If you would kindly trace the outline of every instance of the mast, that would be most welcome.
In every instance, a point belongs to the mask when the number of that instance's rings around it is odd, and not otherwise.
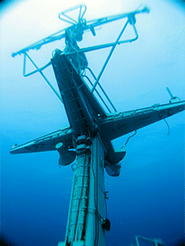
[[[116,151],[110,142],[114,139],[182,111],[185,110],[185,101],[181,101],[169,91],[171,98],[170,103],[165,105],[155,105],[151,107],[126,112],[118,113],[107,95],[100,84],[99,80],[103,73],[116,46],[123,43],[132,42],[138,38],[138,34],[135,25],[136,21],[135,14],[150,12],[147,8],[140,9],[129,13],[106,17],[86,22],[83,17],[86,10],[86,5],[82,5],[60,13],[59,18],[73,25],[47,37],[13,54],[13,56],[24,54],[23,69],[23,75],[28,76],[33,74],[39,72],[64,105],[69,120],[70,126],[19,146],[15,145],[10,151],[13,154],[57,150],[60,156],[59,164],[64,166],[72,163],[76,157],[76,161],[73,165],[73,180],[66,232],[65,241],[58,243],[58,246],[105,246],[105,231],[110,229],[110,222],[107,217],[106,204],[106,194],[104,184],[104,168],[110,176],[119,176],[121,167],[120,162],[125,156],[126,151],[124,145]],[[117,38],[115,42],[88,47],[80,49],[77,43],[82,40],[84,32],[88,30],[95,36],[95,27],[117,20],[127,18],[126,22]],[[35,64],[27,52],[31,49],[39,49],[42,45],[65,38],[65,49],[61,51],[57,49],[53,54],[53,57],[49,63],[40,68]],[[87,52],[109,47],[112,47],[103,66],[97,78],[88,66],[88,62],[84,52]],[[52,65],[60,93],[58,94],[44,74],[42,70],[51,65]],[[134,37],[121,41],[122,35],[129,24],[133,27]],[[30,60],[37,70],[26,75],[26,58]],[[79,15],[77,21],[67,15],[67,12],[79,9]],[[90,72],[95,81],[94,85],[85,74],[86,68]],[[101,105],[93,93],[96,92],[102,104]],[[110,114],[105,113],[102,103],[106,109],[107,108]],[[90,87],[85,81],[85,77],[90,81]],[[103,98],[105,97],[111,107],[111,110]],[[97,92],[97,87],[99,88],[101,93]]]
[[[59,242],[58,246],[69,245],[81,246],[82,245],[95,246],[93,245],[101,246],[105,246],[105,235],[106,207],[106,198],[104,184],[104,153],[105,149],[102,142],[100,138],[97,134],[93,139],[87,138],[83,135],[78,137],[76,151],[77,151],[76,164],[74,168],[73,181],[69,211],[68,218],[65,242]]]

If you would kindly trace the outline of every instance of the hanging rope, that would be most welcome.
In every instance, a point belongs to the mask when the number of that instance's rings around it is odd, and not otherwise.
[[[165,122],[168,128],[168,132],[167,136],[171,135],[170,134],[170,127],[166,119],[164,119]]]
[[[128,138],[125,144],[125,147],[127,145],[131,137],[135,136],[137,132],[137,130],[135,130],[134,134],[133,134],[130,136]]]

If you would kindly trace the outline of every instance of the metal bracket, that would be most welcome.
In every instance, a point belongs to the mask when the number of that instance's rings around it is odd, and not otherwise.
[[[100,78],[102,75],[114,51],[114,50],[118,44],[120,44],[128,42],[132,42],[138,39],[138,35],[137,30],[135,26],[136,21],[135,16],[134,14],[130,14],[128,17],[128,18],[123,28],[118,36],[118,37],[115,42],[114,44],[113,42],[112,48],[109,53],[107,58],[98,76],[95,83],[94,84],[91,91],[92,92],[94,91],[96,87],[99,82]],[[135,37],[135,38],[125,40],[121,41],[119,41],[123,34],[128,24],[131,24],[132,25],[136,36]],[[115,111],[116,113],[116,110]]]
[[[63,101],[60,95],[59,94],[52,85],[42,71],[46,68],[51,65],[51,62],[48,63],[44,66],[40,68],[39,68],[31,58],[26,52],[22,53],[24,54],[23,61],[23,76],[25,76],[26,77],[31,75],[37,72],[39,72],[46,82],[50,87],[56,95],[60,100],[62,103]],[[37,69],[31,72],[26,74],[26,58],[28,58],[33,65]]]
[[[68,23],[73,24],[77,24],[78,22],[82,22],[83,20],[83,16],[84,16],[87,9],[86,5],[82,4],[83,5],[79,5],[75,7],[68,9],[59,13],[58,15],[59,19]],[[66,13],[71,12],[77,9],[78,9],[79,9],[78,20],[73,19],[73,18],[66,14]]]
[[[165,246],[165,244],[161,239],[153,238],[155,239],[150,239],[145,237],[139,236],[135,236],[136,241],[136,245],[139,246],[140,246],[139,241],[139,240],[145,242],[149,242],[153,243],[154,246]]]
[[[181,101],[180,100],[180,98],[176,97],[175,98],[168,87],[166,87],[166,88],[168,92],[171,97],[170,101],[168,102],[173,103]]]
[[[91,21],[87,21],[83,18],[86,12],[87,8],[86,6],[82,4],[64,11],[60,12],[58,16],[61,20],[73,25],[69,27],[61,30],[33,44],[11,55],[14,56],[23,54],[23,76],[27,77],[36,73],[39,72],[60,100],[63,102],[61,97],[46,77],[42,71],[50,65],[52,64],[49,61],[47,64],[40,68],[36,65],[27,52],[31,49],[40,49],[42,45],[44,45],[61,39],[66,38],[66,34],[68,31],[75,32],[79,27],[81,36],[79,37],[75,36],[75,41],[81,41],[84,31],[90,30],[95,37],[95,28],[101,25],[115,21],[120,19],[127,18],[127,20],[115,42],[111,43],[107,43],[100,45],[89,47],[84,48],[70,52],[66,52],[64,51],[65,55],[70,55],[88,52],[105,48],[111,47],[111,49],[106,60],[103,65],[101,70],[95,81],[95,82],[92,86],[91,93],[95,90],[97,85],[99,85],[100,89],[103,93],[106,99],[109,103],[115,112],[117,111],[100,84],[99,81],[113,53],[116,46],[125,43],[134,41],[138,39],[138,34],[135,26],[136,20],[135,15],[142,13],[148,13],[149,9],[147,8],[139,9],[135,11],[118,15],[105,17]],[[132,26],[135,34],[134,38],[124,40],[120,40],[128,24]],[[27,57],[36,69],[32,72],[26,73],[26,61]],[[68,13],[76,10],[80,10],[79,11],[77,19],[71,17]],[[103,100],[106,108],[108,107]],[[110,112],[110,109],[107,110]]]

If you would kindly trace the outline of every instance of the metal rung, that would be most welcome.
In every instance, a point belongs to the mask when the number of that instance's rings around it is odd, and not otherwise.
[[[89,166],[88,163],[85,165],[80,165],[76,167],[76,169],[82,167],[80,168],[84,168],[84,166],[87,167]]]
[[[75,190],[79,188],[87,188],[88,186],[89,185],[86,185],[82,186],[77,186],[73,189]]]
[[[83,197],[77,198],[73,198],[73,200],[74,200],[87,199],[89,197],[85,196]]]
[[[78,177],[89,177],[89,175],[78,175]]]
[[[75,221],[74,223],[70,223],[70,226],[76,225]],[[81,222],[78,222],[78,225],[81,224],[83,225],[85,223]]]
[[[96,88],[95,87],[95,91],[103,104],[111,114],[111,111],[108,106],[105,102],[103,98],[100,94]],[[92,86],[93,86],[93,84],[91,80],[90,80],[88,76],[84,75],[82,76],[87,79]],[[88,69],[91,73],[93,75],[93,79],[94,77],[95,79],[96,81],[96,76],[95,78],[93,73],[92,71],[89,67],[85,68]]]

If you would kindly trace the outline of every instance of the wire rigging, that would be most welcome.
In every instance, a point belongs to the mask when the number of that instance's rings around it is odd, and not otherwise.
[[[127,145],[131,137],[135,136],[137,134],[137,130],[135,130],[134,134],[133,134],[130,136],[128,138],[125,144],[125,147]]]
[[[171,135],[170,134],[170,127],[166,119],[164,119],[165,122],[167,126],[168,130],[167,136]]]

